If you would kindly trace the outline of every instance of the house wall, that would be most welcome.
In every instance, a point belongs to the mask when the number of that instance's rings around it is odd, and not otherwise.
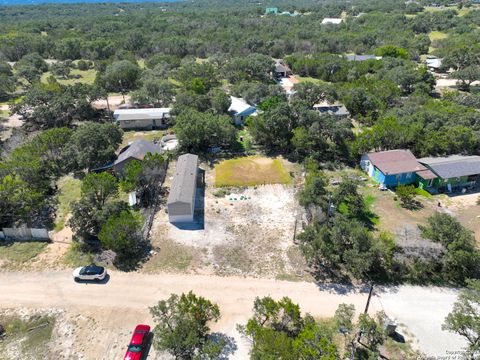
[[[142,129],[151,130],[157,128],[165,128],[168,124],[168,118],[161,118],[157,119],[142,119],[128,120],[116,121],[120,128],[125,129]]]
[[[418,179],[419,186],[423,189],[434,189],[439,192],[449,192],[449,184],[452,191],[457,191],[461,188],[472,186],[475,186],[478,182],[478,177],[476,182],[471,180],[467,175],[462,177],[445,179],[438,178],[433,180],[432,186],[428,187],[428,180]]]
[[[252,114],[256,111],[256,109],[252,107],[253,108],[250,108],[241,113],[236,114],[233,116],[234,122],[234,124],[238,126],[243,125],[245,124],[246,118]]]
[[[194,217],[194,198],[191,204],[180,202],[172,203],[167,205],[169,217],[169,221],[172,223],[188,222],[192,222]]]

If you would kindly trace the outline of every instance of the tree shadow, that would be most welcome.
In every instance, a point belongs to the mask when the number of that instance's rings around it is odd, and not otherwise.
[[[230,356],[234,354],[238,348],[235,339],[222,333],[216,332],[209,335],[209,339],[216,344],[222,347],[220,354],[215,358],[218,360],[228,360]]]

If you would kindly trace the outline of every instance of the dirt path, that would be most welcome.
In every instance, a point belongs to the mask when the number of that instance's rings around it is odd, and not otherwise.
[[[179,293],[191,290],[217,303],[221,309],[222,317],[213,330],[223,332],[235,339],[238,349],[232,359],[248,359],[248,345],[235,328],[236,324],[245,322],[251,314],[251,309],[256,296],[271,296],[278,299],[284,296],[289,296],[300,305],[303,311],[308,312],[317,317],[331,317],[338,305],[344,302],[353,303],[357,309],[362,309],[366,301],[367,293],[356,291],[343,295],[327,290],[320,290],[314,283],[281,281],[233,277],[223,277],[180,275],[147,275],[136,273],[124,273],[112,272],[111,277],[107,284],[79,284],[74,282],[69,271],[30,273],[13,272],[0,274],[0,308],[57,308],[66,310],[70,315],[79,314],[95,319],[95,324],[89,324],[89,336],[78,336],[75,346],[84,352],[85,359],[111,359],[120,358],[128,341],[130,329],[138,322],[152,322],[147,309],[159,300],[167,298],[171,293]],[[93,334],[97,345],[93,349],[89,344]],[[375,304],[371,308],[375,312]]]
[[[321,285],[305,282],[291,282],[242,277],[224,277],[170,274],[149,275],[138,273],[111,272],[110,280],[105,284],[80,284],[73,281],[69,270],[52,272],[24,273],[20,272],[0,273],[0,308],[64,309],[70,319],[78,319],[68,326],[73,329],[69,335],[75,339],[66,338],[64,342],[73,343],[80,359],[116,359],[122,356],[132,328],[140,322],[152,323],[148,308],[171,294],[192,291],[217,303],[223,316],[213,329],[234,338],[238,349],[230,359],[248,359],[248,343],[236,330],[236,324],[245,323],[250,316],[255,297],[270,296],[277,299],[287,295],[303,309],[318,318],[333,316],[339,303],[352,303],[358,311],[363,311],[367,297],[367,290],[336,285]],[[403,286],[377,289],[370,305],[369,314],[382,310],[408,328],[409,333],[403,333],[408,339],[410,333],[417,338],[414,344],[429,355],[445,355],[447,351],[460,351],[465,344],[458,336],[441,330],[441,325],[456,298],[457,291],[443,288]],[[152,350],[149,359],[157,358]],[[90,346],[93,339],[96,345]]]

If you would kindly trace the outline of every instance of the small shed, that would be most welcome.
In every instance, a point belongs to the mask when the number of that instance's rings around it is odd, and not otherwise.
[[[278,14],[278,7],[267,7],[265,11],[265,14]]]
[[[165,128],[168,124],[170,116],[170,108],[145,108],[143,109],[117,109],[114,113],[114,120],[119,127],[123,129],[143,129],[150,130],[160,128]]]
[[[194,212],[197,186],[198,166],[198,156],[193,154],[185,154],[178,157],[175,173],[170,190],[167,202],[167,206],[169,217],[169,221],[172,223],[178,223],[193,222],[194,218]]]
[[[242,98],[231,96],[231,104],[228,110],[228,112],[232,115],[234,124],[237,125],[243,125],[247,117],[256,114],[256,108],[250,105]]]
[[[121,150],[117,159],[113,164],[113,168],[116,173],[122,173],[125,167],[129,162],[134,161],[143,161],[146,154],[150,153],[154,154],[158,154],[162,153],[162,149],[158,146],[149,141],[143,140],[135,140],[130,144],[125,147]]]

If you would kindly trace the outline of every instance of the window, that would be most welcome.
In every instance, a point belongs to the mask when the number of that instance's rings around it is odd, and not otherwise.
[[[433,180],[435,179],[430,179],[427,184],[427,187],[432,187],[433,185]]]

